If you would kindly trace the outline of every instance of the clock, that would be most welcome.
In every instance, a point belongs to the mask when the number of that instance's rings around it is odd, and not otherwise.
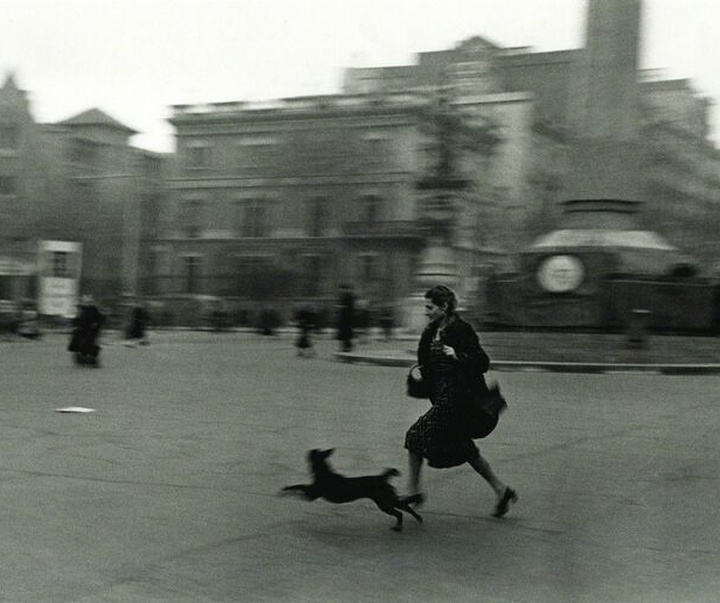
[[[540,264],[537,273],[537,280],[541,287],[547,291],[554,293],[562,293],[572,291],[578,288],[583,281],[585,276],[585,270],[583,264],[580,259],[575,256],[569,255],[557,255],[544,259]]]

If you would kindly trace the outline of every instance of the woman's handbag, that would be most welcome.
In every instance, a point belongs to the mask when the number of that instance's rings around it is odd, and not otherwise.
[[[487,393],[473,398],[470,404],[467,420],[468,435],[473,439],[480,439],[485,437],[491,433],[497,425],[501,413],[507,409],[507,403],[500,391],[498,384],[495,383],[489,386]]]
[[[406,392],[408,397],[423,399],[428,399],[430,395],[429,387],[426,381],[424,381],[419,371],[420,365],[415,363],[409,370],[406,381]],[[415,373],[417,370],[417,376]]]

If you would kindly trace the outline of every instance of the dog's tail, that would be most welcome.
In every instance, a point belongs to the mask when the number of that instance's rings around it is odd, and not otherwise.
[[[397,469],[393,468],[388,468],[380,475],[384,478],[387,479],[394,476],[398,476],[401,474],[400,473]]]

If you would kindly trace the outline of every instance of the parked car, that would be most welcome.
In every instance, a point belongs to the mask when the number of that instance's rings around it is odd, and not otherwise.
[[[18,310],[17,305],[14,301],[1,299],[0,302],[0,335],[6,338],[12,335],[16,332],[18,321]]]

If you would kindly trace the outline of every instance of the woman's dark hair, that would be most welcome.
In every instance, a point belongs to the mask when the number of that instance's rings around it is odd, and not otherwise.
[[[444,285],[437,285],[426,292],[424,297],[429,300],[438,307],[446,306],[446,313],[450,313],[456,310],[458,303],[457,297],[454,291],[450,288]]]

